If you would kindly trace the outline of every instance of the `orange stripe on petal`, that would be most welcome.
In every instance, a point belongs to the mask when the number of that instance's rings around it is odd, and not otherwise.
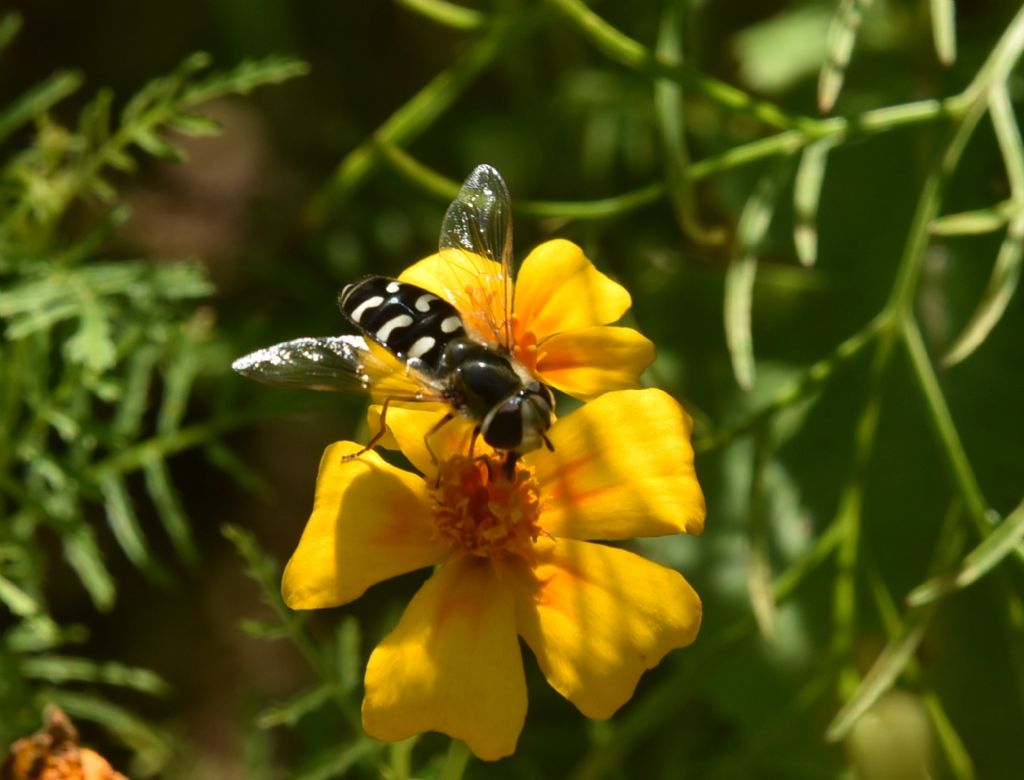
[[[700,627],[702,613],[701,602],[695,591],[678,572],[653,563],[630,552],[592,543],[561,540],[539,544],[533,568],[521,564],[510,570],[516,590],[516,617],[518,630],[534,653],[549,683],[589,718],[608,718],[631,697],[642,673],[658,664],[670,650],[692,644]]]
[[[284,572],[282,591],[285,602],[295,610],[335,606],[354,600],[373,584],[398,575],[442,562],[451,549],[436,536],[426,485],[421,478],[385,463],[375,453],[366,453],[356,460],[343,463],[342,456],[359,450],[360,446],[351,442],[339,442],[328,447],[323,455],[317,480],[313,511],[298,545]]]
[[[425,731],[438,731],[465,742],[477,757],[491,761],[512,754],[523,726],[527,704],[524,671],[516,633],[513,594],[507,582],[498,579],[488,561],[472,556],[452,559],[421,588],[407,608],[395,630],[373,651],[367,665],[362,715],[365,732],[381,740],[400,740]]]
[[[595,326],[568,331],[552,336],[538,346],[536,372],[542,381],[572,396],[586,400],[592,399],[606,392],[637,387],[640,375],[654,360],[655,352],[653,343],[634,329],[622,327]]]
[[[613,391],[590,402],[560,420],[548,431],[555,451],[539,450],[525,456],[525,463],[533,467],[541,488],[541,527],[558,538],[615,540],[680,533],[701,533],[705,515],[704,497],[694,470],[694,457],[690,438],[692,422],[676,401],[658,389]]]
[[[539,343],[556,333],[596,325],[603,325],[619,319],[631,306],[631,298],[626,289],[596,269],[580,248],[571,242],[559,239],[546,242],[537,247],[526,257],[518,274],[515,287],[515,312],[518,331],[531,331]]]

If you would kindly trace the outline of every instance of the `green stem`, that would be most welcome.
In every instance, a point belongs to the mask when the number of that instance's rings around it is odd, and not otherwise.
[[[946,456],[960,495],[970,517],[982,538],[986,537],[991,531],[988,518],[989,509],[964,448],[946,402],[916,322],[908,319],[903,324],[902,330],[903,342],[933,425]]]
[[[798,379],[779,392],[770,402],[739,422],[704,435],[694,442],[695,451],[699,454],[719,449],[734,440],[738,436],[749,432],[782,409],[806,399],[820,390],[832,376],[851,362],[868,345],[874,340],[887,321],[884,317],[876,317],[860,330],[842,342],[828,355],[815,363]]]
[[[396,3],[433,21],[451,28],[465,31],[479,29],[487,23],[487,17],[482,13],[470,8],[443,0],[395,0]]]
[[[308,222],[315,227],[327,220],[341,202],[361,184],[377,163],[379,148],[383,145],[402,145],[416,138],[447,110],[464,91],[490,65],[513,38],[523,33],[529,22],[528,18],[494,22],[480,39],[451,67],[437,75],[406,103],[391,115],[368,139],[353,150],[344,158],[310,204]]]
[[[461,780],[470,758],[470,753],[467,746],[462,742],[453,738],[450,744],[445,763],[437,780]]]
[[[869,397],[857,425],[851,477],[842,494],[834,524],[839,528],[840,540],[837,552],[837,570],[833,594],[833,656],[841,666],[838,683],[840,699],[845,701],[853,694],[859,681],[852,659],[853,644],[856,628],[857,577],[864,479],[874,445],[881,408],[881,385],[891,356],[893,344],[892,339],[881,339],[874,357],[869,384]]]
[[[784,129],[798,127],[810,133],[816,133],[819,121],[811,118],[790,116],[774,104],[757,98],[731,85],[695,71],[684,65],[677,64],[660,57],[637,41],[627,36],[596,14],[581,0],[548,0],[583,34],[609,57],[632,69],[669,79],[693,91],[726,108],[753,116],[769,126]]]
[[[230,430],[248,425],[258,419],[258,414],[243,414],[210,421],[183,428],[167,434],[155,436],[120,451],[91,466],[88,471],[88,476],[92,481],[111,474],[121,474],[141,469],[149,461],[156,458],[164,459],[176,453],[204,443]]]
[[[514,200],[514,209],[517,215],[529,217],[586,220],[620,216],[661,199],[665,193],[665,185],[659,181],[642,188],[613,197],[584,201]],[[394,170],[425,191],[446,202],[455,198],[462,184],[447,177],[423,164],[401,148],[388,144],[378,144],[378,150],[383,160]]]

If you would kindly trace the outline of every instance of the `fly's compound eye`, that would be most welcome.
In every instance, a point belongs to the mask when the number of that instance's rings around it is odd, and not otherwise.
[[[485,418],[481,426],[482,434],[485,442],[496,449],[503,450],[526,450],[522,445],[524,428],[523,411],[523,399],[518,395],[503,402],[491,410]]]
[[[517,449],[522,452],[528,452],[550,444],[544,434],[551,427],[552,409],[553,405],[548,403],[550,393],[534,392],[528,392],[524,394],[520,408],[521,426],[521,443]]]

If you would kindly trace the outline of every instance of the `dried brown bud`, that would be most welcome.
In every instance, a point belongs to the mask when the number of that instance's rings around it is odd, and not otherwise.
[[[0,779],[5,780],[128,780],[125,776],[113,769],[107,760],[92,750],[80,746],[77,731],[67,716],[60,708],[50,705],[44,713],[44,726],[33,735],[17,740],[11,747],[0,769]]]

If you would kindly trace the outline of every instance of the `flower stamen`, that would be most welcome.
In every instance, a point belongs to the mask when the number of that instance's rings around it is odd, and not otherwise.
[[[540,512],[539,486],[531,469],[520,463],[516,464],[514,474],[508,476],[503,457],[491,455],[473,457],[458,456],[441,462],[432,498],[435,520],[439,536],[470,554],[488,558],[497,566],[507,554],[529,558],[538,538],[545,533],[538,523]]]

